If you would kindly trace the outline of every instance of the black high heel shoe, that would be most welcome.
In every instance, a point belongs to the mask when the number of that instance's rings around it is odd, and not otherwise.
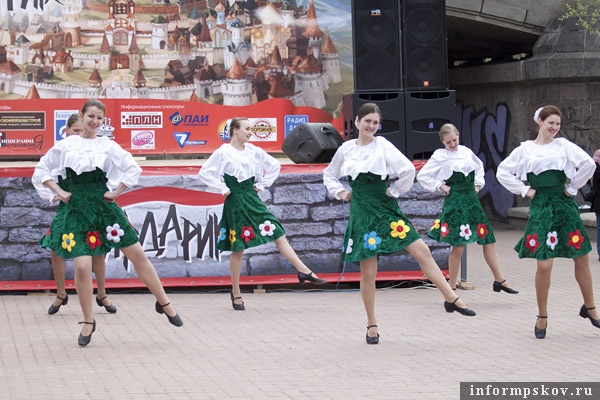
[[[97,296],[96,299],[97,305],[106,309],[106,311],[113,314],[117,312],[117,307],[113,304],[107,305],[109,306],[104,305],[103,301],[108,298],[105,295],[104,297],[100,299]]]
[[[371,325],[367,326],[366,340],[367,344],[378,344],[379,342],[379,333],[377,333],[377,336],[373,336],[373,337],[368,336],[368,330],[373,327],[377,327],[377,325]]]
[[[513,289],[513,288],[503,286],[502,284],[507,281],[506,280],[506,279],[501,282],[495,281],[493,283],[493,290],[494,292],[498,292],[503,291],[510,294],[516,294],[520,293],[518,291]]]
[[[169,322],[173,325],[179,327],[183,325],[183,322],[180,316],[179,316],[177,312],[176,315],[172,317],[165,313],[164,308],[171,304],[170,303],[170,302],[163,305],[160,305],[158,301],[156,301],[155,305],[155,309],[157,313],[161,314],[165,314],[167,317]]]
[[[475,316],[476,314],[474,311],[466,307],[465,308],[461,308],[456,305],[456,303],[459,299],[459,297],[458,297],[452,302],[450,302],[444,301],[444,307],[447,313],[452,313],[455,311],[463,315],[468,316]]]
[[[534,333],[536,338],[539,339],[544,339],[546,335],[546,332],[547,324],[546,322],[546,327],[543,329],[538,328],[537,325],[537,319],[536,322],[534,329]],[[539,316],[538,314],[537,318],[540,319],[547,319],[547,316]]]
[[[88,324],[93,325],[92,331],[89,335],[85,336],[80,333],[79,337],[78,338],[78,342],[79,346],[85,346],[89,344],[91,340],[92,335],[95,331],[96,329],[96,325],[95,318],[92,323],[84,321],[78,323],[81,324]]]
[[[238,304],[233,301],[235,300],[242,299],[242,297],[241,296],[237,297],[234,297],[232,290],[230,293],[231,303],[232,301],[232,306],[234,310],[245,310],[245,306],[243,300],[241,304]]]
[[[298,272],[298,277],[299,283],[303,284],[306,281],[308,281],[315,284],[323,284],[327,283],[327,281],[323,279],[316,277],[313,272],[308,273],[308,274],[300,272]]]
[[[600,319],[594,319],[589,315],[588,311],[591,310],[595,309],[597,307],[593,307],[587,308],[584,303],[581,307],[579,315],[583,318],[588,318],[594,327],[595,326],[596,328],[600,328]]]
[[[58,306],[54,306],[54,304],[51,305],[48,310],[48,314],[51,315],[57,313],[62,305],[66,305],[68,302],[68,294],[66,294],[64,298],[62,298],[57,295],[56,297],[61,300],[61,302]]]

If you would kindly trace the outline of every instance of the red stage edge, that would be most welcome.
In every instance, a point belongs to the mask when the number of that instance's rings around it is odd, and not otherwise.
[[[221,277],[164,278],[160,280],[164,287],[179,288],[231,286],[231,280],[229,276]],[[40,291],[57,290],[54,280],[45,280],[41,281],[0,281],[0,291]],[[297,275],[284,275],[242,276],[239,283],[244,286],[262,285],[299,284]],[[420,271],[401,271],[381,272],[377,273],[377,281],[413,280],[418,281],[428,280],[426,276]],[[326,279],[328,284],[333,284],[349,282],[360,282],[360,272],[352,272],[341,274],[333,274],[329,273],[319,274],[320,278]],[[105,287],[113,289],[145,288],[144,284],[138,279],[108,279]],[[67,290],[75,290],[74,280],[64,282]],[[306,287],[319,288],[319,285],[305,284]],[[442,270],[442,274],[447,278],[448,270]]]

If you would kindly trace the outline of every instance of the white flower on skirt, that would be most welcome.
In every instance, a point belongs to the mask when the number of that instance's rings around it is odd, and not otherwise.
[[[465,224],[460,226],[460,231],[461,231],[459,235],[467,240],[469,240],[469,239],[472,234],[472,232],[469,224]]]
[[[547,246],[554,250],[556,245],[558,244],[558,239],[556,230],[552,232],[548,232],[547,236],[547,240],[546,242]]]
[[[276,226],[268,220],[267,220],[263,223],[258,225],[262,236],[273,236],[273,234],[276,228]]]
[[[348,241],[347,247],[345,253],[348,254],[352,253],[352,250],[353,240],[351,237]]]
[[[120,228],[120,225],[116,223],[112,226],[107,226],[106,228],[107,236],[106,234],[107,239],[112,241],[115,243],[119,243],[121,238],[124,234],[124,230]]]

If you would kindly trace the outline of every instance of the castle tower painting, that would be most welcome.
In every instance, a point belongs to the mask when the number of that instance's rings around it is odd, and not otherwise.
[[[8,10],[0,4],[0,53],[5,54],[7,59],[0,58],[0,98],[31,95],[31,84],[44,82],[35,89],[41,98],[106,97],[164,99],[188,101],[192,92],[200,102],[229,105],[243,105],[273,97],[287,98],[297,105],[308,105],[319,108],[327,107],[327,97],[351,91],[352,82],[343,82],[341,69],[351,69],[351,63],[343,63],[344,56],[351,60],[351,53],[341,55],[335,38],[336,32],[348,28],[349,0],[332,0],[335,4],[319,0],[272,1],[240,0],[173,1],[145,0],[48,0],[43,10],[34,8]],[[322,31],[320,18],[326,18],[327,32]],[[339,9],[346,7],[348,14],[340,16]],[[339,36],[349,40],[349,31]]]

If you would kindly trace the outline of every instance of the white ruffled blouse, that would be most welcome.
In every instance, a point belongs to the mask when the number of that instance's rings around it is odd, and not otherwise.
[[[390,185],[392,195],[397,198],[402,193],[410,190],[414,181],[415,169],[414,164],[390,142],[385,138],[376,136],[372,142],[365,146],[358,146],[355,139],[344,142],[337,150],[328,167],[323,171],[324,183],[331,195],[338,199],[340,192],[348,189],[339,181],[343,177],[350,176],[353,180],[361,173],[370,173],[381,176],[381,180],[399,178]]]
[[[32,178],[33,185],[42,198],[51,202],[55,196],[55,192],[42,184],[49,180],[56,180],[59,176],[66,179],[66,169],[70,168],[78,175],[85,172],[90,172],[100,168],[106,173],[108,189],[114,190],[122,183],[128,187],[134,186],[138,181],[142,171],[132,155],[115,142],[106,137],[99,137],[92,139],[73,135],[56,143],[40,160],[34,171]]]
[[[201,183],[207,186],[209,192],[224,194],[230,190],[224,182],[224,176],[225,174],[235,177],[239,183],[253,177],[255,178],[254,185],[256,189],[261,190],[272,185],[279,175],[281,167],[278,161],[264,150],[249,143],[244,143],[244,150],[239,150],[235,148],[230,144],[224,144],[217,149],[206,161],[202,166],[198,174]]]
[[[439,149],[435,150],[431,157],[422,168],[417,175],[417,179],[421,186],[430,192],[434,192],[439,189],[454,172],[462,173],[466,176],[475,170],[475,176],[474,185],[478,186],[481,188],[485,185],[483,163],[467,146],[459,145],[456,151],[451,151],[444,149]]]
[[[595,168],[595,164],[592,158],[582,149],[577,145],[564,138],[556,138],[551,143],[540,145],[531,140],[521,143],[498,167],[496,176],[499,182],[512,193],[525,196],[530,187],[523,182],[527,180],[527,173],[531,172],[538,175],[542,172],[550,170],[562,170],[569,180],[566,186],[567,192],[574,196],[577,192],[593,175]]]

